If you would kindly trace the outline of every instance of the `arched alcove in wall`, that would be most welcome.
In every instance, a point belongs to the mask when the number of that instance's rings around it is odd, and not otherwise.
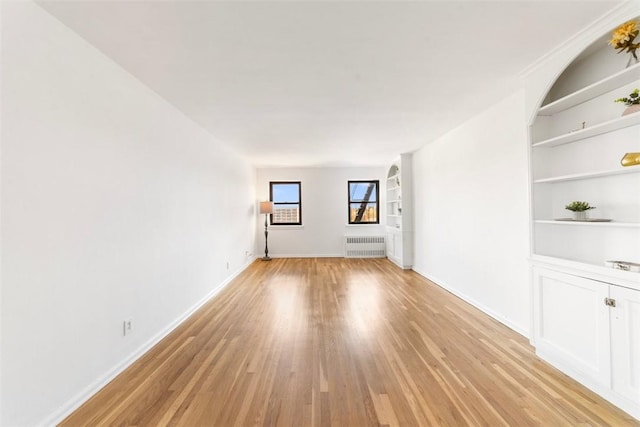
[[[407,269],[411,268],[413,263],[413,238],[412,215],[412,153],[400,154],[400,158],[389,167],[386,182],[386,223],[387,227],[386,240],[387,258],[402,268]]]
[[[595,83],[626,68],[631,55],[625,52],[621,53],[613,48],[609,43],[612,33],[616,29],[614,28],[602,35],[578,54],[565,68],[552,84],[542,104],[544,106],[560,99],[570,94]]]
[[[640,167],[630,168],[623,167],[620,162],[625,153],[640,149],[640,113],[623,115],[626,107],[614,100],[629,95],[634,89],[640,87],[640,63],[627,67],[629,53],[618,54],[608,43],[610,32],[603,35],[576,57],[565,69],[551,86],[531,128],[532,193],[533,199],[533,254],[560,260],[572,261],[605,269],[606,261],[617,260],[640,263],[640,200],[637,196],[637,190],[640,186]],[[565,206],[573,201],[584,201],[597,208],[589,211],[591,219],[576,222]]]

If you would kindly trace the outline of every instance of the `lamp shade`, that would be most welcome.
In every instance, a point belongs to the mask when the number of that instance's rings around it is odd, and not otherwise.
[[[264,202],[260,202],[260,214],[269,214],[273,213],[273,202],[269,201],[262,201]]]

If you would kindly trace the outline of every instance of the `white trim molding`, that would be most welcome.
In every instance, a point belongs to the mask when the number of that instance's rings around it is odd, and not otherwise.
[[[268,255],[272,258],[344,258],[344,253],[330,254],[270,254]]]
[[[521,78],[525,78],[536,71],[558,55],[562,55],[567,51],[573,49],[577,49],[575,55],[579,54],[588,45],[607,32],[612,30],[621,23],[634,18],[640,15],[640,2],[632,0],[621,3],[614,7],[607,13],[544,55],[521,71],[518,75]],[[569,62],[573,61],[573,56]]]

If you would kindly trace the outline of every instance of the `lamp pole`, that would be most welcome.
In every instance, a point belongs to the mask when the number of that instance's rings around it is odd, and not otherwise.
[[[265,229],[265,255],[260,259],[263,261],[271,261],[272,258],[268,256],[268,215],[273,213],[273,203],[270,201],[266,201],[264,202],[260,202],[260,213],[265,215],[265,221],[264,225]]]
[[[265,214],[265,254],[263,258],[261,259],[264,261],[270,261],[271,259],[268,255],[268,222],[267,217],[268,219],[268,214]]]

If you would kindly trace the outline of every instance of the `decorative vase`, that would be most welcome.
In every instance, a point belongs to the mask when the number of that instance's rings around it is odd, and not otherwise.
[[[635,104],[628,106],[624,111],[622,115],[622,116],[626,116],[626,115],[635,113],[640,111],[640,104]]]
[[[586,221],[588,218],[588,211],[575,211],[574,213],[573,211],[574,220],[579,221]]]

